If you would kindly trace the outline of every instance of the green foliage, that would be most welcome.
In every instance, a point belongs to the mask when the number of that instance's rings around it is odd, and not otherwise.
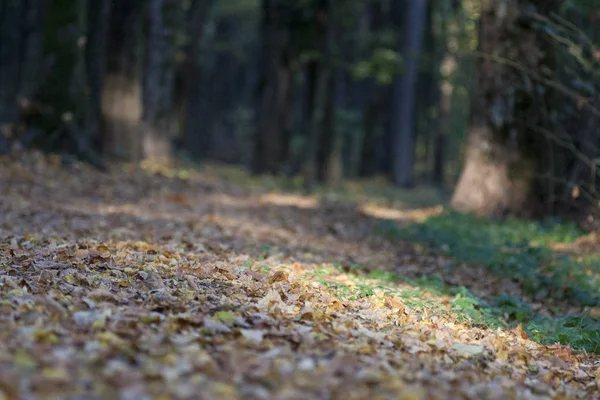
[[[402,56],[397,52],[388,48],[377,48],[372,53],[369,58],[358,62],[353,67],[352,72],[354,79],[364,79],[370,77],[372,77],[382,84],[390,84],[393,80],[394,76],[400,71],[402,63]]]
[[[442,250],[460,262],[485,266],[494,274],[515,279],[527,294],[535,298],[544,298],[550,292],[555,299],[572,300],[584,305],[595,305],[600,304],[598,292],[600,288],[600,280],[587,274],[587,267],[584,263],[573,260],[565,256],[555,256],[548,246],[553,242],[570,242],[582,234],[573,224],[558,224],[551,221],[538,222],[510,219],[503,221],[478,219],[474,216],[455,213],[445,213],[429,219],[422,224],[412,225],[402,229],[390,222],[379,222],[375,228],[375,233],[394,239],[406,239],[430,244]]]
[[[597,257],[590,257],[580,260],[554,254],[549,246],[554,242],[571,242],[584,233],[571,224],[561,224],[551,220],[539,222],[510,219],[502,221],[491,219],[479,219],[474,216],[448,212],[428,219],[423,223],[402,228],[390,221],[379,221],[375,227],[375,233],[394,240],[402,239],[428,244],[443,251],[460,263],[465,263],[476,268],[482,267],[499,276],[508,277],[520,284],[525,294],[541,301],[547,300],[564,301],[586,307],[600,307],[600,281],[597,277],[600,266]],[[513,326],[519,323],[534,340],[548,344],[557,342],[595,353],[600,352],[600,322],[596,319],[585,315],[581,316],[558,314],[554,317],[537,314],[532,307],[520,298],[506,294],[495,296],[485,300],[473,295],[466,287],[450,287],[437,277],[426,276],[416,279],[403,279],[407,283],[436,294],[453,295],[452,307],[467,322],[474,324],[483,324],[492,328]],[[390,281],[400,278],[379,273],[372,276]]]
[[[76,3],[64,0],[56,0],[48,10],[44,28],[43,45],[45,56],[53,61],[52,65],[46,72],[47,76],[40,89],[39,99],[44,103],[52,105],[53,113],[53,118],[46,129],[51,130],[57,129],[53,124],[59,125],[61,115],[68,113],[75,117],[80,117],[81,97],[80,88],[72,87],[77,68],[81,67],[82,47],[78,43],[83,28],[79,22],[79,10]]]
[[[229,0],[227,1],[217,1],[216,3],[215,12],[219,15],[223,15],[228,16],[232,15],[245,17],[252,16],[257,16],[260,11],[260,0]]]

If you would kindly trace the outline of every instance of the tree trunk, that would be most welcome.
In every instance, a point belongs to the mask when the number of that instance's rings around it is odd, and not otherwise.
[[[17,133],[16,125],[20,118],[20,107],[25,107],[33,101],[40,82],[39,77],[42,70],[42,40],[43,24],[46,8],[46,0],[0,0],[0,154],[10,151],[9,141],[14,140]]]
[[[381,138],[383,99],[384,101],[384,88],[379,82],[373,82],[364,117],[363,128],[363,136],[361,150],[360,175],[364,177],[371,176],[378,171],[376,152],[376,144]]]
[[[337,132],[335,124],[336,92],[336,77],[334,73],[330,73],[328,77],[327,87],[324,102],[323,127],[321,129],[320,141],[317,153],[317,177],[320,182],[326,182],[328,177],[331,158],[334,152],[337,141]]]
[[[536,90],[528,85],[522,73],[501,61],[506,59],[517,61],[528,70],[552,69],[548,63],[552,51],[542,51],[541,32],[536,31],[526,13],[532,4],[540,12],[553,9],[554,1],[493,0],[483,2],[479,32],[479,51],[482,55],[478,67],[478,94],[472,102],[473,107],[464,168],[452,198],[452,206],[459,211],[488,215],[526,212],[533,202],[533,177],[538,166],[535,153],[528,147],[534,138],[528,125],[535,121],[536,110],[531,91]]]
[[[183,135],[186,151],[193,159],[200,160],[206,156],[209,144],[209,134],[206,130],[206,126],[202,113],[205,96],[202,85],[202,71],[200,59],[201,55],[201,45],[206,23],[208,21],[214,0],[194,0],[190,12],[190,18],[188,22],[187,34],[188,44],[185,50],[185,61],[183,67],[183,82],[184,86],[183,93],[182,115]]]
[[[416,98],[416,87],[418,76],[419,58],[422,47],[426,16],[427,0],[413,0],[406,5],[404,24],[404,43],[402,47],[404,60],[404,70],[402,75],[395,80],[393,102],[394,111],[391,123],[393,138],[392,148],[395,153],[393,161],[392,175],[395,184],[404,187],[411,187],[414,183],[415,144],[414,113]]]
[[[331,142],[331,149],[328,156],[325,179],[328,185],[334,186],[340,184],[345,174],[349,172],[348,165],[344,163],[344,136],[342,131],[336,122],[337,118],[336,111],[338,107],[344,108],[346,88],[345,81],[346,77],[342,69],[337,69],[334,78],[335,82],[331,91],[333,98],[330,105],[331,112],[330,116],[331,120],[330,124],[326,125],[325,129],[329,129],[332,137]]]
[[[441,31],[442,36],[439,41],[437,52],[443,54],[437,58],[439,62],[436,66],[438,69],[439,87],[438,91],[439,99],[439,103],[438,118],[436,126],[433,147],[433,182],[442,188],[446,180],[446,170],[448,146],[448,139],[451,133],[450,122],[451,124],[452,101],[454,93],[454,76],[458,67],[458,63],[455,56],[452,51],[452,42],[458,40],[456,33],[458,29],[455,17],[457,10],[445,8],[442,12],[443,14],[443,25]]]
[[[0,42],[0,124],[8,124],[17,122],[18,118],[18,102],[20,75],[22,64],[21,51],[23,39],[24,22],[22,18],[24,3],[20,0],[2,0],[0,3],[0,33],[1,31]]]
[[[96,164],[102,163],[99,157],[101,153],[102,139],[102,94],[106,69],[107,55],[108,33],[110,18],[111,0],[87,0],[87,39],[84,56],[85,60],[85,78],[87,90],[85,94],[87,98],[83,129],[87,138],[86,144],[89,148],[88,160]]]
[[[172,95],[174,79],[174,66],[172,61],[174,57],[173,45],[167,31],[167,23],[165,19],[167,12],[165,0],[150,0],[147,5],[148,17],[145,72],[144,76],[143,97],[143,157],[148,159],[168,161],[172,159],[171,139],[173,127],[173,110]]]
[[[369,80],[363,83],[362,87],[366,87],[365,93],[359,93],[363,103],[361,108],[363,112],[362,136],[359,141],[360,154],[358,170],[359,175],[364,177],[373,175],[379,171],[377,152],[377,148],[383,139],[383,112],[385,105],[386,86],[373,76]],[[389,15],[386,19],[385,0],[379,0],[366,3],[364,14],[368,16],[368,20],[364,22],[367,26],[363,31],[361,39],[365,50],[371,50],[367,45],[367,40],[369,36],[376,35],[380,35],[382,30],[390,25]],[[367,53],[362,56],[366,57]]]
[[[293,83],[293,75],[290,63],[289,47],[291,38],[288,23],[290,10],[289,5],[285,0],[263,0],[262,7],[263,14],[261,23],[263,47],[261,61],[261,79],[257,113],[257,130],[255,138],[253,173],[280,173],[287,158],[289,135],[286,131],[291,111],[291,104],[288,100]]]
[[[423,64],[418,79],[418,91],[421,95],[417,96],[416,113],[417,121],[416,132],[417,138],[421,138],[419,147],[421,151],[419,155],[420,159],[418,163],[422,167],[420,172],[423,180],[427,181],[431,179],[432,175],[432,157],[435,139],[438,135],[438,127],[437,122],[439,113],[440,95],[439,85],[440,79],[440,70],[439,66],[440,52],[440,47],[437,42],[435,32],[435,26],[433,4],[428,0],[426,8],[426,17],[423,48]]]
[[[454,71],[448,71],[447,75],[442,71],[443,78],[441,83],[440,98],[437,129],[434,140],[433,179],[434,183],[443,187],[445,180],[446,157],[447,147],[447,139],[450,135],[449,128],[453,93],[454,89],[453,85],[448,75]],[[443,70],[449,70],[456,67],[456,61],[453,55],[446,54],[441,64]]]
[[[323,136],[329,133],[325,131],[328,99],[327,98],[327,91],[334,78],[332,75],[333,63],[333,51],[335,36],[333,21],[334,0],[321,0],[315,16],[315,21],[318,33],[317,37],[321,42],[319,47],[321,58],[314,93],[313,109],[311,115],[309,131],[306,138],[304,159],[302,172],[304,189],[308,192],[312,192],[318,173],[318,162],[319,148]],[[335,98],[331,98],[332,103]]]
[[[107,63],[107,70],[102,98],[102,106],[104,122],[104,150],[106,155],[110,157],[121,157],[138,162],[142,157],[142,144],[141,125],[143,105],[142,100],[143,20],[142,1],[136,0],[121,0],[113,3],[108,39],[109,49]]]

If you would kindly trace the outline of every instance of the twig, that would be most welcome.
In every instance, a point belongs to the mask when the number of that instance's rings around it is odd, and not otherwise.
[[[526,74],[531,78],[557,91],[570,98],[576,102],[580,102],[583,96],[577,92],[556,81],[544,77],[538,73],[512,60],[479,52],[470,52],[477,57],[511,67],[521,72]],[[586,102],[587,103],[582,104],[582,108],[590,112],[595,116],[600,117],[600,109],[597,108]]]

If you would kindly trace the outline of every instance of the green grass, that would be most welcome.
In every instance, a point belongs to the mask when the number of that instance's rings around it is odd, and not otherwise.
[[[445,252],[457,262],[470,265],[474,268],[484,268],[496,275],[509,278],[518,283],[527,296],[540,301],[550,298],[555,301],[578,305],[583,308],[600,306],[600,280],[598,276],[600,257],[587,257],[581,260],[553,253],[549,246],[553,242],[572,242],[584,233],[571,224],[561,224],[554,221],[535,222],[510,219],[502,221],[490,219],[479,219],[473,216],[448,212],[428,219],[423,223],[402,227],[390,221],[380,221],[375,228],[375,233],[393,239],[402,239],[427,245]],[[483,324],[492,328],[513,326],[520,323],[533,340],[548,344],[559,342],[585,351],[600,352],[600,322],[586,315],[557,315],[553,317],[540,316],[518,297],[505,294],[484,300],[475,296],[466,287],[448,287],[439,277],[425,277],[404,281],[432,293],[453,295],[452,308],[466,321],[473,324]],[[377,272],[378,277],[389,282],[399,278],[383,272]]]
[[[478,219],[473,216],[454,213],[445,213],[431,218],[420,224],[415,224],[402,228],[390,221],[380,221],[376,227],[376,233],[392,239],[401,239],[425,244],[443,251],[460,263],[465,263],[487,268],[491,273],[516,280],[527,295],[539,301],[550,296],[556,300],[572,301],[583,306],[600,306],[600,278],[588,271],[598,270],[600,264],[575,260],[568,256],[555,254],[549,247],[550,242],[571,242],[584,233],[571,224],[560,224],[553,222],[536,222],[511,219],[502,222],[489,219]]]

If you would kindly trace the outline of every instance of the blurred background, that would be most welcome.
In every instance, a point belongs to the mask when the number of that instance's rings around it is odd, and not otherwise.
[[[23,149],[34,148],[84,160],[102,169],[113,161],[143,162],[220,162],[249,168],[253,173],[295,177],[308,192],[318,185],[335,185],[344,180],[377,177],[404,188],[423,186],[439,188],[456,209],[486,215],[535,215],[576,214],[591,223],[597,202],[597,165],[600,136],[600,4],[593,0],[29,0],[0,0],[0,153],[17,153]]]

